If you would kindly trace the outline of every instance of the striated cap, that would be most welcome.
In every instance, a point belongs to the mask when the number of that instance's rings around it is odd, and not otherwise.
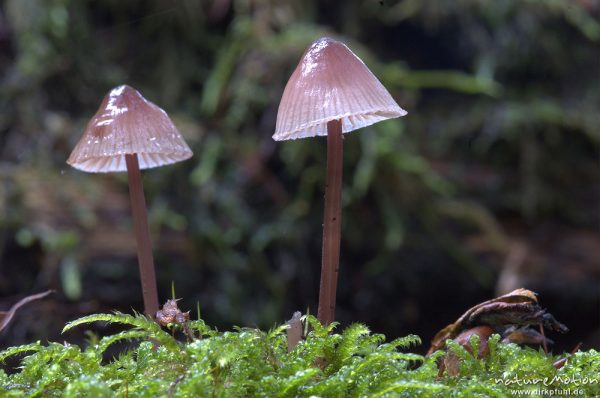
[[[192,152],[165,111],[146,99],[135,89],[126,85],[122,85],[113,89],[106,95],[97,112],[88,124],[82,137],[72,152],[67,163],[75,168],[89,172],[113,172],[126,171],[125,154],[137,154],[140,169],[151,168],[178,162],[192,157]]]
[[[346,133],[387,119],[404,116],[407,112],[398,106],[389,93],[361,60],[346,45],[333,39],[325,37],[314,42],[308,49],[287,83],[279,106],[275,133],[273,137],[276,141],[327,135],[327,122],[338,119],[342,121],[342,132]]]

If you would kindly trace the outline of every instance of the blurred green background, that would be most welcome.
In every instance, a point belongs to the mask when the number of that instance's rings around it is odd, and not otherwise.
[[[61,340],[59,332],[65,322],[91,312],[142,310],[125,174],[91,175],[70,168],[64,163],[105,94],[114,86],[128,83],[169,113],[196,155],[189,161],[143,172],[161,299],[170,297],[172,280],[183,310],[200,306],[204,320],[225,330],[235,325],[268,328],[289,318],[295,310],[315,312],[319,286],[326,139],[320,138],[275,143],[271,138],[282,89],[308,44],[325,34],[343,41],[364,60],[409,115],[345,135],[342,248],[337,317],[344,324],[359,321],[391,337],[417,332],[427,343],[434,333],[476,303],[521,286],[539,292],[542,305],[573,330],[566,336],[551,335],[559,349],[570,350],[579,341],[598,347],[600,308],[600,160],[600,0],[127,0],[5,0],[0,3],[0,311],[25,295],[52,288],[57,294],[24,307],[0,337],[0,346],[19,344],[38,339]]]

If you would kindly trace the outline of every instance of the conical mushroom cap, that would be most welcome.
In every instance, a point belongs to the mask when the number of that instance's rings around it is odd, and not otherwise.
[[[151,168],[178,162],[192,157],[192,152],[165,111],[146,99],[135,89],[126,85],[122,85],[111,90],[105,97],[97,112],[88,124],[82,137],[72,152],[67,163],[75,168],[89,172],[113,172],[126,171],[125,154],[137,154],[140,169]]]
[[[308,49],[287,83],[279,106],[274,140],[284,140],[327,135],[327,122],[338,119],[342,121],[342,132],[346,133],[387,119],[404,116],[407,112],[399,107],[389,93],[361,60],[346,45],[331,38],[321,38],[313,43]]]

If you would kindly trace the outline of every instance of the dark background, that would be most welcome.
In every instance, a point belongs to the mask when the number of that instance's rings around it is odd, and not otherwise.
[[[329,34],[344,42],[364,60],[409,115],[350,133],[345,139],[342,248],[337,317],[344,324],[361,321],[390,338],[416,332],[424,339],[423,352],[434,333],[474,304],[521,286],[537,291],[542,305],[573,330],[565,336],[552,334],[557,350],[570,350],[581,340],[584,348],[598,347],[600,266],[600,164],[598,159],[600,134],[600,0],[348,0],[344,1],[288,0],[103,0],[6,0],[0,3],[0,310],[6,310],[23,296],[52,288],[57,294],[24,307],[0,337],[0,348],[41,339],[79,341],[82,335],[59,335],[64,322],[94,312],[142,310],[125,174],[86,174],[64,164],[105,94],[114,86],[127,83],[168,112],[195,153],[192,160],[143,172],[161,299],[170,297],[172,280],[183,310],[201,308],[202,318],[223,330],[235,325],[268,328],[289,318],[294,310],[315,312],[319,284],[326,140],[317,138],[275,143],[272,139],[278,104],[286,82],[306,47],[315,39]]]

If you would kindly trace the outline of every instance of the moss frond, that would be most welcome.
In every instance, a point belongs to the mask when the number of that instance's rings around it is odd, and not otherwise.
[[[13,347],[11,347],[5,350],[0,352],[0,362],[3,362],[6,358],[23,353],[33,351],[39,351],[45,347],[40,344],[40,340],[35,343]]]
[[[381,390],[370,396],[374,398],[379,397],[386,397],[402,396],[398,394],[403,393],[403,396],[418,396],[417,391],[436,393],[449,390],[449,387],[440,384],[428,382],[418,382],[400,381],[387,386]],[[436,396],[428,394],[427,396]],[[445,395],[436,395],[440,397]],[[407,394],[409,391],[411,395]]]
[[[351,325],[342,333],[341,338],[334,352],[331,365],[328,371],[331,372],[336,371],[349,361],[352,356],[357,354],[363,347],[361,340],[371,332],[369,330],[364,324],[356,323]]]
[[[511,344],[501,344],[496,334],[488,340],[490,354],[482,359],[473,354],[481,343],[473,338],[468,350],[451,340],[447,342],[448,349],[457,361],[453,375],[438,376],[438,364],[448,353],[439,351],[428,357],[403,351],[421,342],[417,336],[411,335],[386,342],[385,336],[371,333],[366,325],[354,324],[336,334],[335,325],[321,326],[313,316],[304,317],[313,330],[291,352],[287,351],[285,325],[277,326],[266,332],[252,328],[237,328],[233,331],[217,332],[199,319],[188,324],[203,337],[186,343],[179,343],[153,322],[139,314],[129,315],[116,313],[92,315],[70,322],[64,330],[98,321],[117,323],[133,328],[98,339],[94,338],[83,352],[77,345],[51,343],[44,345],[37,343],[6,349],[0,353],[0,360],[23,353],[27,354],[16,371],[9,375],[0,370],[0,387],[7,397],[63,396],[68,397],[88,396],[101,397],[121,396],[136,397],[170,396],[175,397],[203,396],[216,397],[412,397],[505,397],[532,386],[510,384],[512,380],[530,380],[534,378],[560,378],[554,384],[533,386],[537,388],[578,389],[579,396],[600,396],[600,353],[594,350],[569,355],[565,366],[557,370],[553,365],[558,358],[540,351]],[[103,361],[103,353],[113,344],[122,340],[141,341],[132,343],[127,350],[108,362]]]
[[[147,338],[147,332],[138,330],[127,330],[113,335],[102,338],[99,342],[96,348],[97,352],[102,354],[111,345],[117,342],[125,340],[142,340]]]
[[[178,350],[178,345],[176,340],[166,332],[155,322],[149,319],[145,316],[137,313],[134,315],[125,314],[118,312],[111,314],[97,314],[86,316],[70,322],[63,328],[62,333],[63,333],[75,327],[85,324],[101,321],[109,323],[116,323],[131,326],[145,333],[147,338],[156,340],[159,344],[164,346],[171,350],[176,351]]]

